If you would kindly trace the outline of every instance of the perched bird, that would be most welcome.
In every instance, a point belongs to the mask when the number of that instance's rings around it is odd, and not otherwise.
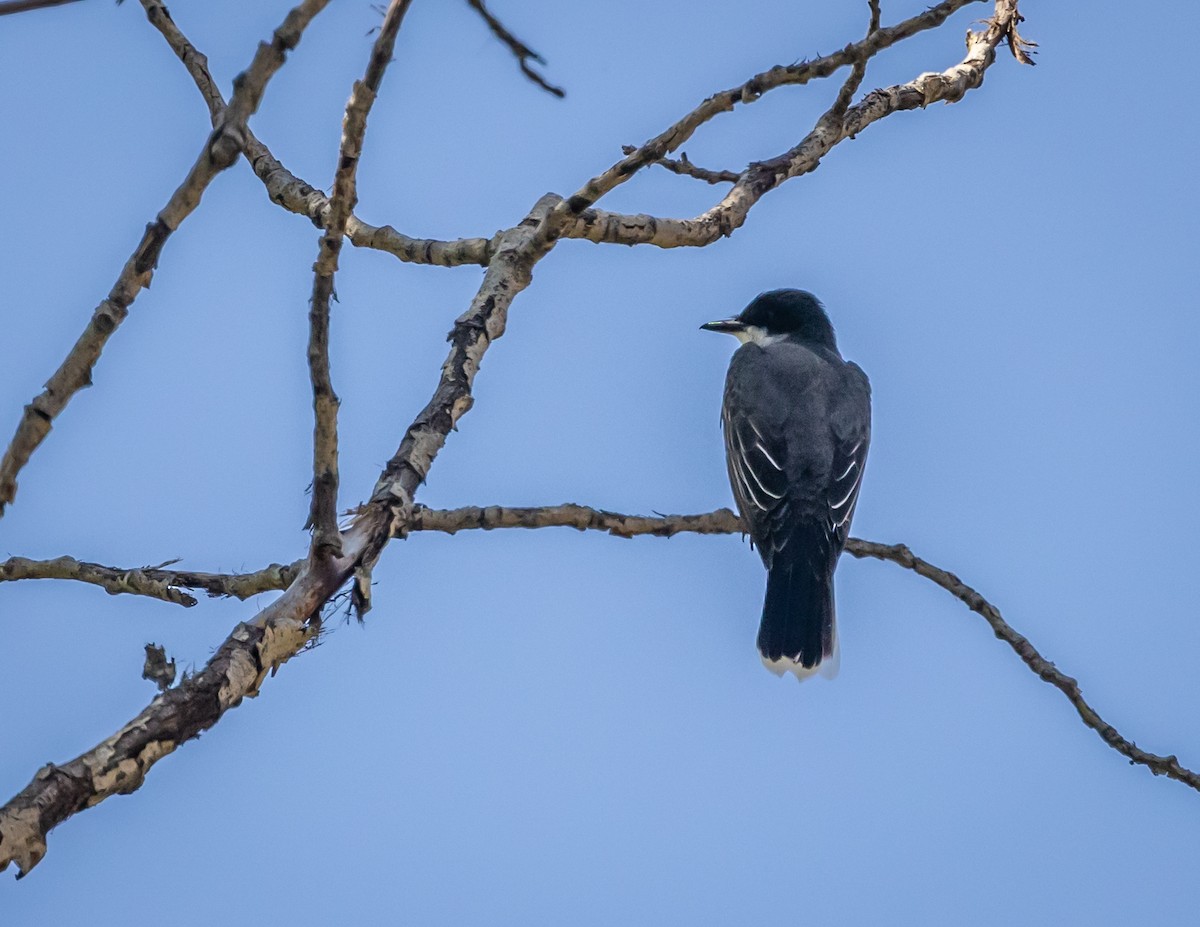
[[[870,384],[863,370],[840,355],[832,326],[820,302],[809,292],[783,288],[758,295],[737,317],[706,323],[702,329],[734,334],[743,344],[733,355],[726,379],[722,415],[729,478],[741,517],[769,573],[757,644],[764,664],[779,676],[788,670],[801,679],[819,670],[832,678],[837,668],[833,572],[848,537],[870,441]]]

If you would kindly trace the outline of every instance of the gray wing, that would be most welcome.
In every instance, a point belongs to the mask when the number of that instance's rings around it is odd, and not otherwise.
[[[757,345],[747,344],[735,352],[727,377],[722,419],[730,483],[742,518],[766,567],[770,569],[777,553],[788,544],[791,526],[802,509],[808,507],[796,494],[796,485],[792,477],[798,458],[798,443],[790,422],[796,384],[790,381],[797,371],[781,368],[776,357]]]
[[[729,478],[738,508],[754,543],[768,568],[775,552],[782,544],[782,532],[778,529],[789,511],[786,467],[787,455],[786,444],[778,433],[772,433],[765,416],[759,416],[736,401],[730,403],[728,395],[721,411]]]
[[[839,554],[846,544],[858,497],[870,442],[870,386],[865,373],[855,363],[848,363],[842,369],[842,385],[835,395],[830,416],[833,440],[833,462],[828,496],[829,530],[836,544],[836,550]]]
[[[803,556],[814,564],[833,564],[847,539],[869,445],[870,427],[869,385],[860,368],[831,357],[825,359],[798,345],[780,345],[763,348],[748,344],[735,353],[727,381],[722,417],[729,477],[738,508],[765,565],[770,569],[779,553],[792,544],[788,557]]]

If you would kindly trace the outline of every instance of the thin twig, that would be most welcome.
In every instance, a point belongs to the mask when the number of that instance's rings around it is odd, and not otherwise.
[[[393,54],[396,36],[412,0],[392,0],[373,46],[363,79],[355,82],[344,116],[342,137],[325,230],[320,238],[310,305],[310,335],[307,351],[314,411],[312,500],[306,528],[313,528],[312,556],[341,556],[341,541],[337,522],[338,462],[337,416],[339,401],[332,384],[329,351],[330,308],[334,290],[334,279],[347,222],[357,202],[356,172],[361,155],[368,117]]]
[[[678,175],[690,177],[701,180],[711,185],[736,182],[740,175],[736,172],[724,170],[714,171],[697,166],[690,161],[686,152],[681,152],[679,159],[665,158],[658,159],[654,163]],[[636,152],[636,146],[624,145],[621,150],[627,155]]]
[[[0,461],[0,515],[16,495],[18,474],[50,431],[52,423],[78,391],[91,384],[92,371],[108,339],[127,316],[134,299],[150,282],[164,243],[199,204],[204,192],[213,179],[235,161],[244,143],[246,121],[256,111],[268,81],[283,63],[288,51],[295,47],[308,23],[327,4],[329,0],[306,0],[290,12],[268,43],[261,43],[249,68],[236,79],[232,102],[222,113],[188,175],[153,222],[148,225],[140,243],[126,263],[108,296],[98,305],[84,331],[43,390],[25,409],[13,438]]]
[[[193,79],[209,110],[211,121],[215,126],[225,108],[225,100],[209,71],[207,57],[193,46],[176,25],[165,4],[159,0],[140,0],[149,22],[161,33]],[[247,128],[246,133],[248,141],[253,135]]]
[[[841,87],[833,105],[827,113],[822,117],[822,121],[839,122],[844,119],[847,110],[865,77],[869,56],[864,55],[852,65],[851,73]],[[881,11],[880,0],[869,0],[870,19],[866,37],[869,39],[880,27]]]
[[[1140,749],[1104,720],[1084,699],[1077,681],[1058,670],[1054,664],[1043,657],[1026,638],[1006,623],[998,609],[955,575],[930,564],[915,555],[904,544],[886,545],[852,539],[846,550],[859,559],[869,557],[892,562],[930,580],[956,597],[987,622],[997,637],[1009,645],[1035,674],[1061,691],[1071,703],[1086,726],[1096,731],[1105,743],[1129,759],[1132,764],[1145,765],[1154,775],[1164,775],[1200,791],[1200,774],[1182,766],[1174,755],[1159,756]]]
[[[478,12],[494,35],[507,46],[517,59],[521,71],[532,81],[543,89],[555,96],[561,98],[565,97],[565,91],[561,88],[550,84],[528,64],[531,60],[542,65],[546,64],[545,59],[518,39],[489,11],[482,0],[467,0],[468,4]]]

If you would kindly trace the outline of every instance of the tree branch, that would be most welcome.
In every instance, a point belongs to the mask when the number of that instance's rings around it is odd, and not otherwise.
[[[603,196],[625,182],[645,166],[658,161],[679,148],[703,125],[721,113],[731,111],[739,103],[752,103],[771,90],[790,85],[803,85],[813,80],[829,76],[841,68],[865,60],[901,40],[940,25],[956,11],[974,0],[945,0],[935,6],[894,26],[874,30],[868,37],[837,52],[811,61],[788,66],[777,66],[759,74],[737,87],[714,94],[663,132],[636,149],[603,173],[592,178],[574,194],[561,203],[546,221],[551,234],[562,234],[571,237],[589,237],[572,235],[566,230]]]
[[[550,84],[528,64],[530,60],[543,65],[547,64],[545,59],[514,36],[486,7],[483,0],[467,0],[468,4],[479,13],[495,36],[508,47],[516,58],[523,74],[540,87],[556,97],[563,98],[566,92],[561,88]]]
[[[845,550],[856,558],[872,558],[892,562],[931,581],[961,601],[989,624],[997,638],[1008,644],[1033,673],[1060,690],[1066,696],[1086,726],[1096,731],[1104,742],[1134,763],[1146,766],[1154,775],[1164,775],[1200,791],[1200,774],[1182,766],[1174,755],[1159,756],[1140,749],[1109,724],[1085,701],[1078,683],[1041,655],[1032,644],[1005,621],[997,608],[956,576],[914,555],[905,544],[887,545],[851,537]],[[745,533],[737,516],[727,508],[700,515],[631,516],[570,504],[537,508],[473,507],[444,511],[417,508],[408,527],[412,530],[433,530],[451,533],[466,529],[565,527],[600,530],[622,537],[648,535],[669,537],[682,532],[709,534]]]
[[[726,508],[700,515],[637,516],[622,514],[568,503],[555,506],[533,507],[466,507],[449,510],[435,510],[416,505],[408,520],[397,534],[403,535],[409,531],[434,531],[451,534],[470,529],[569,527],[579,530],[599,530],[624,539],[644,535],[670,537],[679,533],[718,534],[745,533],[737,514]]]
[[[241,574],[210,573],[167,569],[161,567],[120,568],[82,561],[66,556],[48,560],[34,560],[15,556],[0,564],[0,582],[28,579],[55,579],[80,581],[102,587],[111,594],[138,594],[190,607],[196,604],[195,598],[179,590],[186,588],[205,590],[210,596],[227,596],[245,599],[263,592],[286,589],[296,578],[304,561],[300,560],[288,565],[274,564],[253,573]]]
[[[17,488],[16,476],[51,430],[52,422],[79,390],[91,384],[91,373],[109,337],[128,315],[130,305],[144,288],[148,287],[165,241],[194,210],[211,181],[235,161],[244,142],[246,120],[256,111],[268,81],[283,63],[288,51],[295,47],[308,23],[329,0],[306,0],[290,12],[268,43],[261,43],[250,67],[237,78],[232,102],[222,113],[188,175],[153,222],[148,225],[140,243],[126,263],[108,296],[100,303],[84,331],[43,390],[26,408],[0,464],[0,518],[6,505],[14,500]]]
[[[606,177],[604,193],[648,163],[662,163],[672,171],[677,166],[693,176],[708,179],[702,169],[691,170],[665,156],[685,142],[699,126],[721,112],[732,110],[737,103],[752,102],[771,89],[791,85],[802,85],[877,54],[897,42],[938,26],[961,7],[980,0],[945,0],[925,12],[890,27],[875,29],[864,39],[830,55],[794,65],[773,67],[726,91],[715,94],[665,132],[639,148],[629,147],[627,157],[584,187],[584,192]],[[739,203],[744,210],[734,226],[726,200],[696,219],[659,218],[643,214],[621,215],[582,207],[579,199],[568,209],[562,204],[558,207],[561,237],[586,239],[597,243],[652,244],[663,248],[707,245],[738,227],[757,198]],[[409,238],[390,226],[372,227],[351,216],[345,232],[355,246],[387,251],[406,262],[451,266],[488,263],[498,239],[470,238],[447,241]],[[324,227],[330,202],[324,193],[289,172],[258,139],[248,132],[245,153],[273,202]],[[207,101],[215,89],[210,75],[197,65],[204,60],[175,26],[158,0],[141,0],[151,23],[161,32],[187,67]],[[710,182],[736,181],[741,175],[719,171]]]
[[[1142,750],[1126,739],[1085,701],[1077,681],[1063,673],[1051,662],[1045,659],[1027,639],[1006,623],[998,609],[955,575],[941,569],[914,555],[905,544],[887,545],[852,539],[846,550],[859,559],[868,557],[889,561],[925,577],[957,598],[989,624],[997,637],[1007,643],[1035,674],[1061,691],[1071,703],[1086,726],[1096,731],[1104,742],[1135,764],[1144,765],[1155,775],[1164,775],[1200,791],[1200,774],[1182,766],[1174,755],[1160,756]]]
[[[812,131],[795,147],[772,159],[752,164],[719,203],[699,216],[688,219],[661,218],[643,214],[627,215],[584,208],[567,220],[560,233],[563,238],[582,238],[596,243],[649,244],[664,248],[702,247],[731,234],[744,223],[751,208],[768,192],[789,179],[814,171],[822,159],[837,143],[854,137],[871,124],[895,112],[922,108],[935,101],[955,102],[982,83],[985,70],[994,62],[996,46],[1008,36],[1018,19],[1016,0],[996,0],[996,11],[984,32],[968,32],[966,58],[944,72],[928,72],[907,83],[873,91],[836,118],[839,105],[857,85],[848,81],[831,110],[821,117]],[[598,181],[619,170],[619,164],[594,181],[596,190],[608,188]],[[637,151],[641,153],[669,136],[670,130]],[[838,54],[873,43],[870,37]],[[881,28],[871,34],[876,37],[889,31]],[[865,64],[866,57],[854,58],[856,64]],[[589,193],[576,202],[588,201]]]
[[[149,568],[122,570],[63,556],[52,560],[37,561],[19,557],[13,557],[0,564],[0,582],[27,579],[60,579],[75,580],[99,586],[113,595],[126,593],[147,596],[187,607],[195,606],[197,599],[175,587],[182,585],[163,576],[161,572]]]
[[[688,158],[686,152],[682,152],[679,159],[663,158],[657,159],[654,163],[677,175],[693,177],[712,185],[725,182],[732,183],[737,181],[740,176],[737,172],[722,170],[716,171],[703,168],[693,164]],[[621,150],[628,155],[636,151],[636,146],[624,145]]]
[[[392,0],[373,47],[363,79],[355,82],[345,111],[339,155],[324,233],[320,236],[310,307],[310,336],[307,352],[313,395],[314,420],[312,497],[309,517],[305,527],[313,529],[312,556],[341,555],[341,540],[337,523],[338,459],[337,415],[339,400],[332,386],[329,353],[330,308],[339,256],[348,220],[357,202],[356,172],[362,149],[368,117],[393,54],[396,37],[411,0]]]

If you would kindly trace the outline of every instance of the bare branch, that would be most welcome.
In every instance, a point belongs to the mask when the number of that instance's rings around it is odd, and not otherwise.
[[[553,248],[555,242],[547,233],[546,219],[562,198],[548,193],[539,199],[527,217],[518,225],[502,233],[481,284],[468,309],[456,321],[448,337],[452,349],[443,365],[435,394],[410,425],[375,486],[370,501],[358,511],[353,531],[365,531],[371,539],[355,568],[354,604],[360,616],[370,607],[370,573],[387,539],[398,533],[409,516],[415,493],[449,434],[473,404],[472,386],[483,356],[492,343],[504,334],[508,309],[515,297],[531,283],[533,266]]]
[[[13,502],[17,488],[16,476],[51,430],[52,422],[79,390],[91,384],[91,373],[109,337],[126,317],[135,298],[150,282],[165,241],[194,210],[211,181],[235,161],[244,142],[246,120],[256,111],[268,81],[281,66],[288,51],[295,47],[308,23],[329,0],[306,0],[290,12],[269,43],[261,43],[250,67],[237,78],[232,102],[222,113],[192,169],[154,221],[148,225],[140,243],[126,263],[108,296],[100,303],[84,331],[43,390],[27,407],[0,464],[0,517],[6,504]]]
[[[603,196],[625,182],[642,168],[661,159],[683,145],[697,129],[720,113],[731,111],[739,103],[752,103],[767,92],[782,86],[806,84],[812,80],[827,77],[841,68],[869,58],[898,41],[939,25],[960,8],[975,0],[946,0],[920,14],[893,26],[875,30],[862,41],[848,45],[838,52],[811,61],[788,66],[777,66],[759,74],[737,87],[714,94],[663,132],[638,148],[604,172],[592,178],[573,195],[562,202],[547,221],[550,234],[566,234],[573,237],[566,229]]]
[[[362,149],[368,117],[393,54],[396,35],[412,0],[391,0],[372,50],[363,79],[355,82],[344,116],[342,137],[325,230],[320,238],[309,313],[310,335],[307,352],[313,395],[314,420],[312,497],[309,517],[305,527],[313,529],[312,556],[341,555],[340,533],[337,525],[338,457],[337,415],[339,400],[332,385],[329,352],[330,308],[334,290],[334,279],[347,222],[357,202],[356,172]]]
[[[887,545],[851,537],[845,550],[856,558],[871,558],[889,561],[925,577],[963,602],[969,609],[985,619],[997,637],[1007,643],[1037,676],[1059,689],[1067,697],[1086,725],[1096,731],[1104,742],[1134,763],[1146,766],[1156,775],[1164,775],[1200,791],[1200,775],[1180,765],[1175,756],[1160,756],[1145,751],[1123,737],[1086,702],[1076,680],[1063,673],[1040,654],[1028,640],[1005,622],[997,608],[956,576],[921,559],[903,544]],[[416,508],[409,525],[410,530],[434,530],[452,533],[465,529],[564,527],[600,530],[622,537],[645,535],[669,537],[677,533],[726,534],[745,532],[736,514],[726,508],[700,515],[631,516],[569,504],[537,508],[472,507],[443,511]]]
[[[696,218],[680,219],[618,214],[587,208],[567,220],[559,234],[568,238],[581,238],[598,243],[651,244],[664,248],[683,247],[702,247],[731,234],[744,223],[750,210],[765,194],[787,180],[815,170],[822,158],[839,142],[854,137],[871,124],[895,112],[923,108],[934,101],[956,102],[969,90],[981,86],[986,69],[994,62],[996,46],[1008,36],[1017,16],[1016,0],[996,0],[996,12],[984,32],[968,32],[966,58],[944,72],[928,72],[905,84],[870,92],[839,120],[834,118],[838,103],[818,121],[817,125],[798,145],[778,157],[751,165],[719,203]],[[870,37],[838,54],[873,42]],[[889,31],[880,28],[871,34],[877,38]],[[824,62],[837,56],[818,60]]]
[[[164,577],[162,572],[145,568],[141,569],[121,570],[64,556],[55,559],[38,561],[19,557],[11,558],[0,564],[0,582],[27,579],[62,579],[79,581],[99,586],[112,595],[128,593],[147,596],[187,607],[195,606],[197,599],[175,587],[181,584]]]
[[[214,127],[225,108],[225,101],[209,71],[207,57],[197,50],[176,26],[165,4],[158,0],[140,0],[149,22],[161,33],[193,79],[208,107]],[[253,137],[247,128],[247,139]]]
[[[723,170],[718,171],[710,170],[696,166],[688,158],[686,152],[682,152],[679,159],[661,158],[653,162],[678,175],[692,177],[713,185],[725,182],[733,183],[739,179],[740,175],[736,172]],[[636,152],[636,146],[626,145],[621,148],[626,155]]]
[[[1037,53],[1031,50],[1037,48],[1037,43],[1023,38],[1019,33],[1017,28],[1019,24],[1024,21],[1024,17],[1017,12],[1007,34],[1007,43],[1012,54],[1020,63],[1035,67],[1036,63],[1030,56]]]
[[[1076,680],[1063,673],[1041,655],[1028,640],[1004,621],[999,610],[956,576],[917,557],[904,544],[886,545],[852,539],[846,550],[859,558],[870,557],[893,562],[930,580],[953,595],[988,622],[997,637],[1007,643],[1036,675],[1060,690],[1073,705],[1086,726],[1096,731],[1105,743],[1129,759],[1131,763],[1143,765],[1156,775],[1164,775],[1200,791],[1200,774],[1182,766],[1174,755],[1160,756],[1142,750],[1126,739],[1085,701]]]
[[[843,119],[849,106],[865,77],[869,56],[863,56],[852,65],[851,73],[840,89],[833,105],[829,111],[822,117],[822,121],[835,121]],[[880,0],[869,0],[870,12],[870,20],[867,32],[868,40],[880,27],[881,11]]]
[[[152,765],[217,722],[221,716],[247,696],[253,696],[268,673],[304,647],[316,633],[318,624],[293,617],[292,609],[311,615],[318,610],[328,588],[322,583],[308,583],[301,591],[296,585],[252,624],[239,624],[200,673],[161,693],[133,720],[96,747],[62,766],[50,764],[42,768],[26,788],[0,810],[0,872],[15,861],[21,879],[45,856],[47,832],[70,816],[111,796],[135,791]]]
[[[77,0],[6,0],[6,2],[0,2],[0,16],[13,14],[61,5],[72,2]]]
[[[15,556],[0,564],[0,582],[28,579],[54,579],[79,581],[99,586],[111,594],[134,594],[146,596],[190,607],[196,604],[196,599],[180,590],[186,588],[205,590],[210,596],[228,596],[245,599],[263,592],[285,589],[296,579],[303,560],[288,565],[274,564],[256,572],[245,574],[211,573],[165,569],[161,567],[145,567],[125,569],[87,562],[64,556],[50,560],[34,560]]]
[[[556,506],[534,507],[466,507],[450,510],[435,510],[416,505],[403,531],[434,531],[452,534],[467,529],[570,527],[579,530],[600,530],[617,537],[628,538],[644,535],[669,537],[679,533],[718,534],[745,533],[737,514],[726,508],[700,515],[635,516],[606,511],[568,503]]]
[[[411,238],[389,226],[377,227],[368,224],[350,214],[344,232],[354,246],[388,252],[404,262],[441,266],[486,265],[495,247],[496,239],[472,238],[447,241]],[[245,134],[244,155],[264,185],[271,201],[293,213],[307,217],[318,227],[326,227],[330,202],[325,193],[292,174],[248,128]],[[206,102],[214,124],[226,104],[208,69],[206,57],[197,50],[177,27],[161,0],[141,0],[149,21],[164,37],[177,56],[184,64]]]
[[[208,573],[189,571],[172,571],[148,570],[149,575],[163,573],[170,578],[170,585],[203,590],[210,596],[236,597],[243,600],[262,593],[286,589],[296,580],[304,563],[302,559],[286,565],[275,563],[255,572],[243,574]]]
[[[565,97],[565,91],[561,88],[550,84],[529,66],[530,60],[543,65],[547,64],[545,59],[514,36],[486,7],[483,0],[467,0],[468,4],[479,13],[495,36],[506,45],[517,59],[521,70],[529,79],[554,96],[561,98]]]
[[[1105,743],[1134,762],[1200,791],[1200,775],[1180,765],[1175,756],[1161,756],[1145,752],[1123,737],[1085,701],[1076,680],[1063,673],[1040,654],[1028,640],[1005,622],[997,608],[956,576],[921,559],[903,544],[887,545],[851,537],[845,551],[856,557],[890,561],[930,580],[963,602],[968,608],[985,619],[997,637],[1007,643],[1037,676],[1059,689],[1073,705],[1085,724],[1097,732]],[[736,514],[726,508],[699,515],[631,516],[570,504],[537,508],[471,507],[439,512],[417,507],[408,526],[410,530],[433,530],[452,533],[465,529],[564,527],[600,530],[622,537],[646,535],[669,537],[677,533],[726,534],[745,532]]]

